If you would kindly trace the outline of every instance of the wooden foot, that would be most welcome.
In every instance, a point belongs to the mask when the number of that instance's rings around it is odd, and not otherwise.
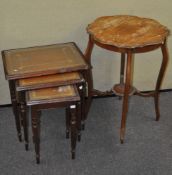
[[[124,142],[124,140],[122,139],[120,139],[120,143],[123,144]]]
[[[78,140],[80,143],[81,139],[81,133],[79,133],[78,136]]]
[[[40,158],[38,157],[36,157],[36,163],[39,164],[40,164]]]
[[[18,133],[18,138],[21,143],[22,141],[22,137],[21,133]]]
[[[69,139],[69,131],[66,131],[66,139]]]
[[[84,130],[85,130],[85,123],[82,123],[81,125],[81,129]]]
[[[25,143],[25,150],[28,151],[29,150],[29,146],[28,143]]]
[[[72,159],[75,159],[75,152],[74,151],[70,154],[72,154]]]

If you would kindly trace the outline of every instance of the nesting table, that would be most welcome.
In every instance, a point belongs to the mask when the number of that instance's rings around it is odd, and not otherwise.
[[[90,92],[90,83],[92,78],[88,76],[90,75],[88,71],[89,67],[85,60],[83,55],[75,43],[71,42],[70,43],[58,44],[49,45],[45,46],[38,46],[27,48],[16,49],[3,51],[2,54],[5,73],[6,79],[8,80],[13,110],[15,117],[16,126],[19,140],[22,141],[21,134],[21,124],[19,115],[16,88],[16,81],[20,79],[26,78],[37,77],[45,75],[61,74],[61,73],[78,71],[82,73],[87,82],[87,88]],[[87,105],[88,107],[91,105],[86,102]],[[89,92],[88,95],[89,97]]]

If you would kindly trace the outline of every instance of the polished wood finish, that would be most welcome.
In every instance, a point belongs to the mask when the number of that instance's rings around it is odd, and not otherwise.
[[[86,117],[88,113],[91,105],[93,93],[93,80],[92,71],[91,58],[91,54],[94,46],[94,42],[93,44],[92,40],[90,36],[89,39],[88,43],[87,48],[84,55],[85,55],[85,59],[88,65],[89,65],[89,69],[84,73],[84,79],[86,80],[87,84],[87,92],[86,107]]]
[[[72,84],[80,82],[81,76],[79,80],[75,73],[69,75],[65,74],[71,72],[79,72],[83,75],[87,82],[87,88],[90,93],[92,86],[88,85],[90,84],[91,74],[88,73],[87,70],[89,67],[85,60],[84,56],[79,49],[76,44],[71,42],[72,43],[58,44],[51,45],[45,46],[37,46],[28,48],[16,49],[2,51],[2,55],[4,67],[5,74],[6,78],[9,82],[10,91],[13,109],[15,117],[16,126],[19,139],[21,142],[21,123],[18,109],[16,88],[17,86],[17,91],[22,91],[26,90],[33,89],[48,87],[52,87],[61,85]],[[85,105],[87,106],[84,114],[85,118],[90,106],[90,101],[87,101]],[[75,80],[72,80],[72,76],[76,78]],[[64,78],[62,73],[65,73]],[[44,79],[40,77],[45,76]],[[54,82],[58,79],[57,83]],[[57,74],[61,74],[57,77]],[[51,78],[47,77],[51,75]]]
[[[26,93],[26,97],[27,105],[32,107],[31,108],[31,112],[33,137],[33,141],[35,146],[36,157],[36,161],[39,165],[40,161],[40,115],[39,117],[38,113],[40,110],[53,108],[64,107],[68,108],[70,113],[70,125],[69,123],[71,138],[71,156],[73,160],[75,157],[75,153],[76,143],[78,131],[78,122],[80,122],[79,110],[80,106],[80,98],[76,86],[70,85],[68,86],[62,86],[55,88],[46,88],[44,89],[27,91]]]
[[[88,25],[87,29],[88,33],[92,35],[96,41],[101,42],[99,43],[115,46],[119,48],[131,48],[143,47],[149,45],[153,45],[157,44],[162,43],[169,33],[169,31],[166,27],[162,25],[157,21],[153,19],[147,18],[143,18],[135,16],[123,15],[117,15],[115,16],[106,16],[98,18],[92,23]]]
[[[93,48],[94,44],[102,48],[112,51],[121,53],[121,61],[120,80],[120,84],[114,85],[112,91],[119,95],[123,96],[122,116],[121,120],[120,139],[121,143],[124,143],[124,138],[126,125],[126,121],[128,109],[128,101],[129,95],[135,94],[140,96],[147,97],[154,97],[155,104],[156,118],[157,122],[160,118],[159,105],[159,92],[167,65],[168,61],[168,56],[166,44],[166,39],[169,34],[169,30],[158,22],[152,19],[136,17],[137,16],[120,15],[115,16],[109,16],[101,17],[97,19],[92,23],[88,25],[87,30],[89,34],[89,40],[85,55],[87,59],[89,64],[91,64],[91,55]],[[161,47],[162,55],[162,62],[160,70],[156,84],[155,91],[147,93],[142,93],[138,90],[132,86],[132,73],[133,67],[132,60],[133,54],[139,53],[143,53],[147,52],[152,51]],[[101,92],[93,90],[94,94],[99,95],[106,95],[112,92],[111,91]]]
[[[125,53],[122,53],[121,56],[121,61],[120,74],[120,84],[124,84],[124,78],[125,74],[124,76],[125,72]]]
[[[80,70],[84,70],[88,69],[88,67],[84,60],[83,56],[79,51],[77,47],[74,43],[67,43],[63,44],[57,44],[46,46],[40,46],[29,48],[2,51],[4,56],[3,59],[6,75],[7,80],[15,79],[44,75],[59,73],[75,71]]]
[[[133,53],[129,52],[127,54],[127,61],[126,74],[125,87],[123,100],[122,113],[121,126],[120,135],[120,139],[121,143],[123,143],[125,131],[126,125],[126,120],[128,109],[128,101],[131,85],[131,75],[132,71],[131,73],[132,59],[132,54]]]
[[[23,126],[24,134],[25,150],[27,151],[29,148],[29,138],[28,123],[27,109],[25,97],[25,92],[23,91],[19,93],[18,94],[18,99],[19,113],[22,126]]]
[[[82,122],[81,126],[79,124],[78,127],[79,133],[80,133],[81,129],[81,127],[84,128],[85,124],[85,93],[85,81],[82,75],[78,72],[71,72],[69,73],[64,73],[51,75],[35,77],[22,79],[16,80],[16,89],[19,95],[19,104],[21,120],[23,121],[24,137],[25,144],[25,148],[27,151],[29,147],[28,132],[28,121],[26,113],[25,98],[25,92],[29,90],[32,90],[46,88],[50,88],[67,85],[74,84],[76,84],[78,88],[79,94],[80,92],[81,102],[81,118]],[[69,112],[67,113],[66,114],[66,136],[68,139],[69,131],[69,126],[70,126],[68,122],[70,118]],[[82,134],[80,134],[78,134],[78,138],[80,141],[81,135]],[[49,89],[46,90],[49,92]]]
[[[29,91],[28,94],[27,105],[33,105],[34,103],[38,104],[40,100],[42,105],[45,99],[45,103],[52,102],[54,99],[56,103],[57,101],[58,103],[58,100],[62,101],[62,97],[63,98],[67,99],[66,98],[70,97],[70,100],[72,100],[72,97],[76,98],[76,94],[75,89],[71,86],[60,86],[55,88],[47,88],[35,90]],[[50,98],[50,102],[49,100]]]
[[[124,96],[125,90],[125,84],[123,83],[119,84],[115,84],[112,89],[112,90],[115,94],[120,96]],[[135,87],[131,86],[130,85],[129,94],[130,96],[136,93],[136,91],[137,91]]]
[[[63,85],[75,84],[83,82],[84,80],[83,76],[78,72],[70,72],[68,73],[64,73],[51,75],[47,75],[36,77],[26,78],[17,80],[16,83],[16,89],[17,91],[28,90],[41,88],[58,86]]]
[[[159,74],[156,85],[155,90],[155,94],[154,98],[155,104],[156,116],[156,120],[158,121],[160,117],[159,106],[159,90],[161,86],[165,71],[166,71],[166,69],[168,61],[168,54],[167,50],[166,41],[163,45],[162,43],[161,49],[163,57],[161,67],[159,73]]]
[[[9,80],[9,85],[11,100],[13,108],[13,112],[15,119],[15,123],[17,131],[17,135],[20,142],[22,141],[21,125],[21,120],[19,115],[19,111],[17,99],[17,95],[15,89],[15,82],[16,81],[12,80],[10,82]]]

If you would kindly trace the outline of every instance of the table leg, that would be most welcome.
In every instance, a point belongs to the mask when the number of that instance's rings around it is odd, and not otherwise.
[[[126,73],[125,87],[123,100],[122,113],[121,125],[120,134],[120,140],[122,144],[124,140],[124,139],[126,124],[127,115],[128,109],[128,101],[129,95],[131,84],[131,77],[132,73],[131,69],[132,65],[132,53],[130,52],[127,53],[127,58]]]
[[[120,83],[121,85],[124,84],[124,80],[125,66],[125,53],[121,53],[121,60],[120,73]],[[120,101],[122,98],[120,95],[119,97]]]
[[[40,115],[39,115],[37,110],[36,107],[34,108],[35,107],[31,107],[31,114],[32,126],[33,140],[35,147],[36,159],[36,163],[39,164],[40,162]]]
[[[71,117],[70,113],[70,109],[68,106],[66,109],[66,138],[69,138],[70,128],[70,121]]]
[[[75,117],[76,115],[77,129],[77,135],[79,143],[81,140],[81,128],[82,130],[81,125],[81,120],[82,114],[81,116],[82,112],[81,105],[82,102],[77,102],[76,108],[76,112]]]
[[[85,121],[86,117],[85,114],[86,116],[85,107],[85,103],[86,89],[86,85],[85,81],[82,85],[82,89],[83,87],[81,94],[81,129],[84,130],[85,128]]]
[[[17,92],[19,93],[20,105],[19,103],[20,107],[20,115],[22,120],[24,133],[25,147],[26,150],[28,150],[29,143],[28,128],[28,119],[26,105],[25,95],[25,91]]]
[[[155,105],[156,117],[156,121],[158,121],[160,117],[159,106],[159,94],[160,86],[161,86],[165,71],[167,66],[168,60],[168,54],[166,45],[166,41],[164,44],[162,44],[161,48],[163,57],[162,60],[162,62],[158,77],[156,85],[154,99]]]
[[[18,108],[18,104],[16,94],[15,86],[15,82],[14,80],[10,80],[9,82],[9,86],[11,98],[12,105],[13,111],[13,113],[15,117],[15,121],[17,132],[18,138],[21,143],[22,139],[21,128],[21,124]]]
[[[71,151],[72,159],[75,159],[75,150],[76,146],[77,134],[77,124],[76,117],[77,109],[76,108],[79,107],[75,105],[75,108],[73,108],[70,109],[71,113],[71,119],[70,123],[71,129]]]
[[[93,84],[92,68],[91,61],[91,55],[94,45],[94,43],[90,35],[89,38],[89,39],[86,51],[85,52],[85,59],[87,63],[90,67],[86,72],[84,75],[84,77],[87,83],[87,94],[88,96],[85,102],[86,106],[86,111],[85,109],[86,114],[85,116],[87,117],[88,112],[90,108],[92,100]]]
[[[124,83],[124,79],[125,65],[125,53],[121,53],[121,61],[120,74],[120,84],[123,84]]]

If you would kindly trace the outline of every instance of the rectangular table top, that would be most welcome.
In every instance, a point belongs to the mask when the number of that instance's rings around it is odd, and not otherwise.
[[[35,90],[27,91],[26,96],[27,105],[44,104],[46,104],[50,102],[52,103],[55,102],[66,102],[75,101],[79,101],[80,99],[77,89],[75,85],[66,85],[68,86],[64,86],[49,88],[39,89]]]
[[[57,73],[61,73],[75,71],[88,69],[88,65],[86,63],[84,59],[84,57],[76,45],[76,44],[71,42],[71,43],[60,44],[56,44],[45,46],[39,46],[27,48],[17,49],[7,50],[2,52],[3,58],[4,67],[5,71],[6,79],[10,80],[12,79],[16,79],[45,75]]]

